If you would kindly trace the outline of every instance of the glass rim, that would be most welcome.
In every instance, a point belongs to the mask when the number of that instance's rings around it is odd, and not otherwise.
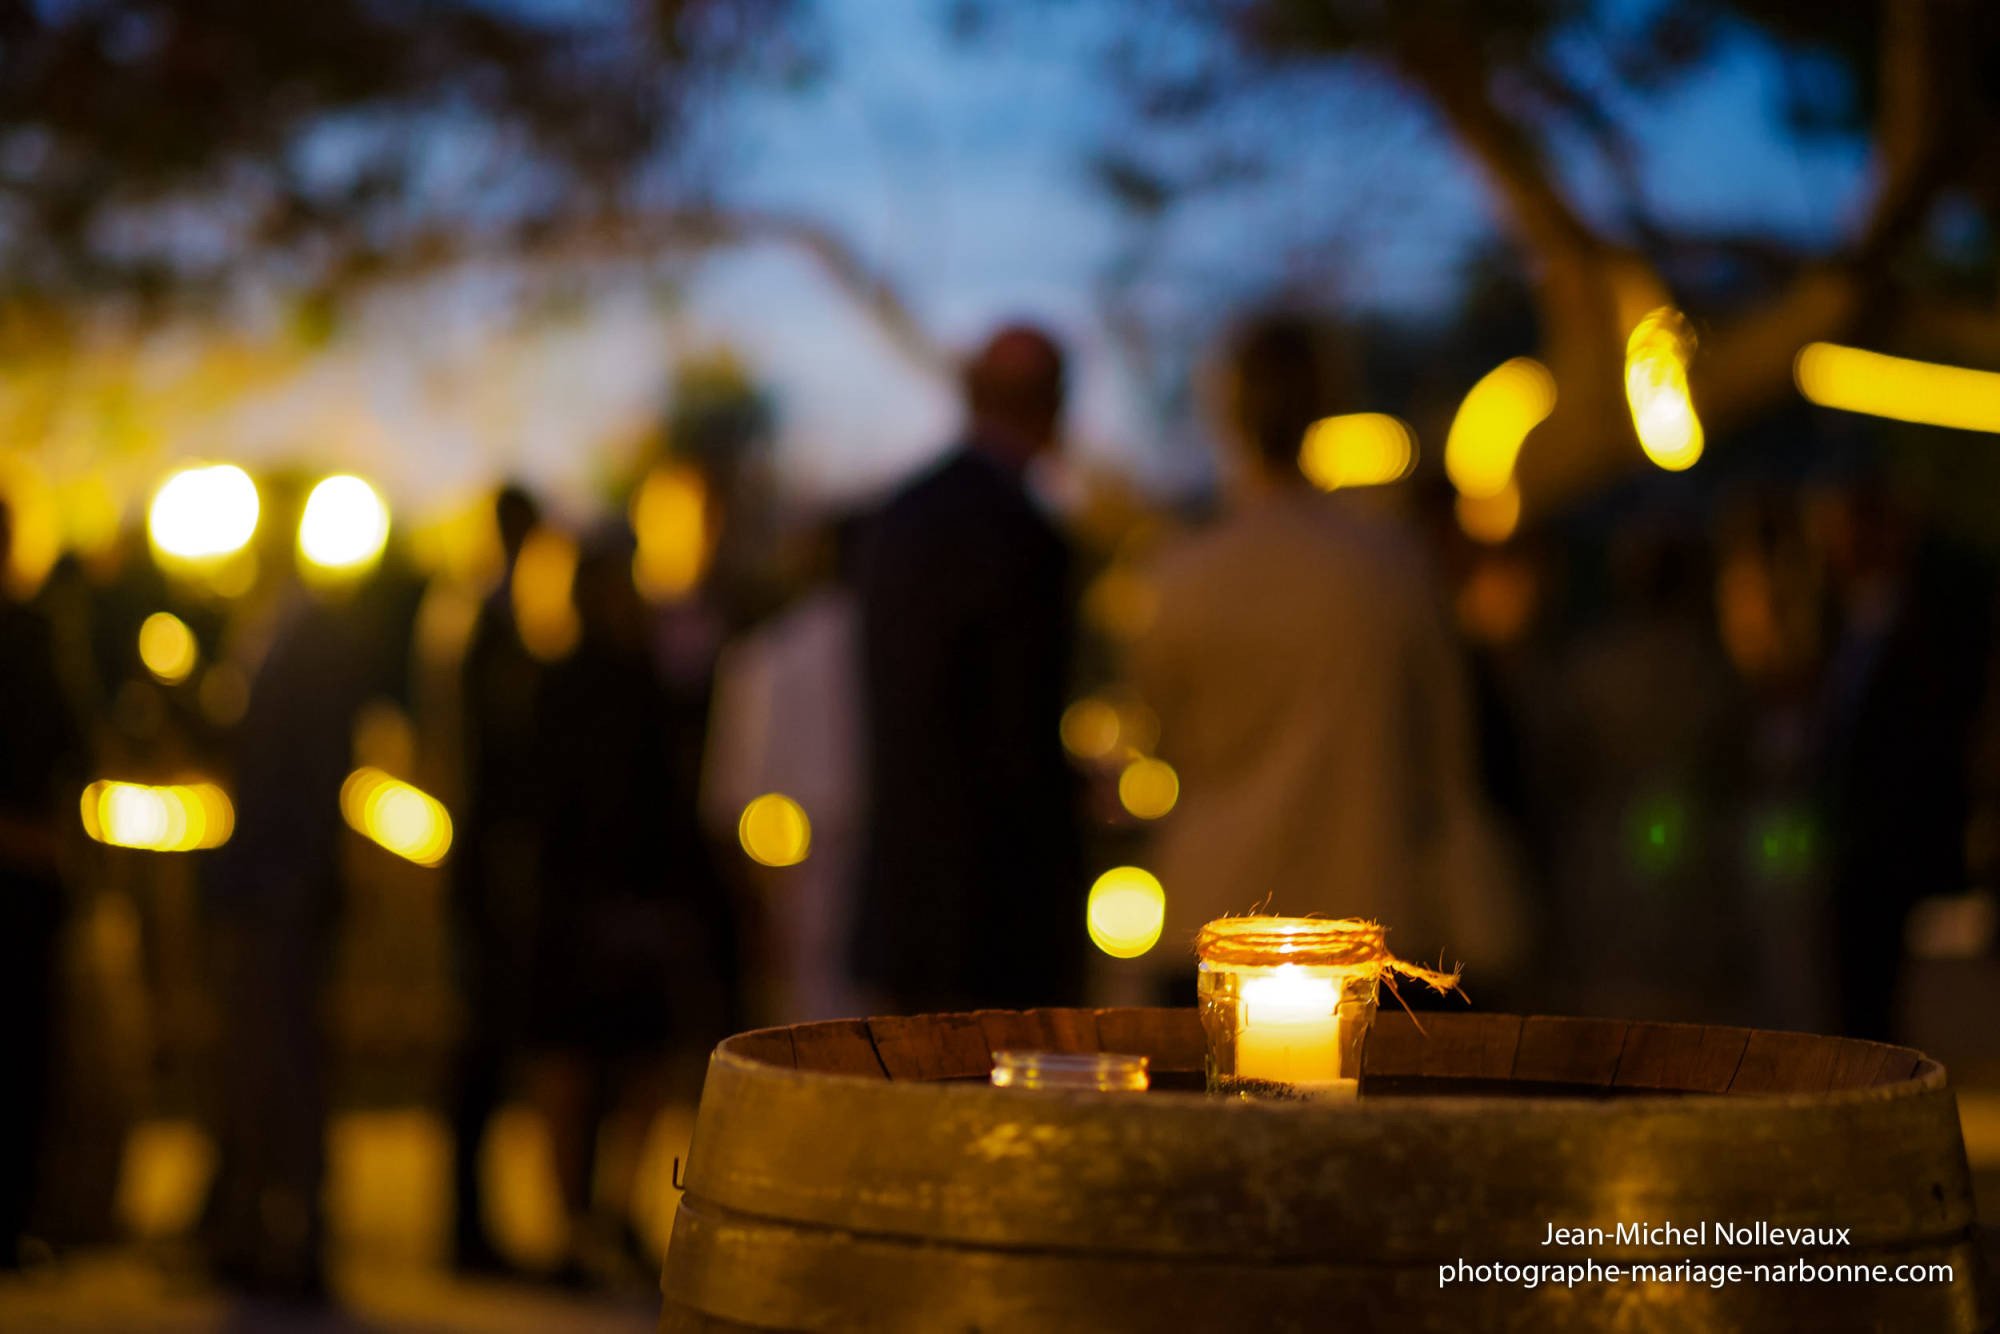
[[[1149,1057],[1138,1053],[1056,1051],[1008,1048],[994,1050],[990,1053],[994,1068],[1033,1066],[1044,1069],[1077,1072],[1143,1072],[1149,1068]]]
[[[1386,929],[1376,922],[1363,919],[1334,919],[1307,917],[1249,916],[1217,919],[1206,924],[1197,935],[1196,952],[1204,963],[1251,965],[1291,964],[1347,966],[1377,963],[1387,960]]]

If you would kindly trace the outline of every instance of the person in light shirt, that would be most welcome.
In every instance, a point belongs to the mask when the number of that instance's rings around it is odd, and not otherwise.
[[[1299,445],[1310,423],[1333,411],[1314,331],[1305,321],[1270,317],[1245,329],[1231,349],[1228,396],[1233,491],[1221,520],[1162,555],[1154,570],[1158,609],[1131,649],[1131,681],[1160,718],[1160,753],[1180,774],[1180,801],[1159,827],[1150,862],[1166,891],[1166,920],[1154,968],[1171,995],[1187,1004],[1193,977],[1187,948],[1206,920],[1251,911],[1375,918],[1392,929],[1392,945],[1406,958],[1434,957],[1440,949],[1492,977],[1512,964],[1521,947],[1520,916],[1475,782],[1469,704],[1463,670],[1418,549],[1400,528],[1312,488],[1298,468]]]
[[[851,580],[858,521],[848,520],[808,539],[809,560],[818,564],[821,576],[786,609],[725,647],[719,663],[706,745],[702,795],[704,815],[718,845],[737,841],[739,816],[762,793],[782,793],[799,802],[810,820],[810,855],[798,864],[755,876],[775,960],[773,1017],[788,1023],[850,1017],[870,1008],[848,976],[845,953],[868,809],[858,607]]]

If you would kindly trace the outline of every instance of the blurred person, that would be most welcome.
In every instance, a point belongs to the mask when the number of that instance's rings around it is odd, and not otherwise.
[[[805,862],[766,875],[768,932],[777,954],[775,1020],[800,1022],[852,1016],[865,1010],[848,976],[845,946],[851,927],[867,804],[863,738],[859,611],[853,588],[856,523],[848,520],[815,537],[817,573],[809,588],[781,613],[726,647],[718,667],[703,783],[705,815],[724,843],[735,839],[738,820],[748,803],[764,793],[779,792],[801,803],[810,823],[810,848]]]
[[[297,508],[267,486],[262,558],[284,573],[272,577],[266,646],[252,676],[246,709],[234,733],[235,831],[218,852],[205,888],[221,1028],[216,1174],[205,1227],[217,1278],[253,1294],[316,1304],[325,1298],[323,1181],[325,1175],[328,1043],[321,1012],[341,910],[339,792],[351,762],[355,715],[370,698],[393,691],[399,663],[393,627],[384,624],[366,587],[330,597],[307,591],[291,572]]]
[[[513,585],[519,553],[540,521],[539,507],[526,489],[508,484],[495,496],[494,519],[505,563],[500,580],[480,606],[462,664],[461,685],[466,806],[454,886],[456,943],[465,1019],[450,1095],[450,1118],[454,1139],[454,1260],[462,1271],[491,1273],[511,1270],[487,1233],[480,1165],[485,1132],[505,1097],[509,1063],[518,1047],[533,907],[537,826],[535,705],[542,669],[522,639],[514,614]]]
[[[53,564],[35,598],[36,604],[50,628],[58,680],[64,692],[70,716],[76,719],[96,718],[103,714],[104,691],[95,651],[95,638],[101,595],[84,562],[75,552],[66,552]],[[137,632],[120,647],[130,650]]]
[[[632,580],[632,547],[622,534],[589,540],[577,563],[572,591],[581,631],[574,652],[546,672],[538,697],[535,760],[541,831],[527,1038],[533,1095],[549,1126],[561,1196],[570,1224],[570,1254],[559,1277],[572,1282],[628,1277],[642,1259],[628,1210],[638,1150],[665,1097],[669,1058],[678,1037],[713,1035],[729,940],[716,928],[717,878],[697,821],[697,795],[673,761],[687,720],[674,707],[648,652],[649,613]],[[599,1140],[622,1167],[592,1210]]]
[[[1756,962],[1750,981],[1759,995],[1747,1019],[1760,1027],[1817,1032],[1836,1031],[1833,925],[1826,873],[1824,811],[1817,808],[1820,674],[1827,652],[1828,591],[1797,488],[1767,484],[1745,487],[1726,499],[1714,525],[1717,635],[1744,688],[1742,807],[1751,824],[1745,839],[1747,878],[1745,907],[1754,925]]]
[[[1932,535],[1891,501],[1878,482],[1863,479],[1832,494],[1818,508],[1816,528],[1839,608],[1839,631],[1824,678],[1821,720],[1821,768],[1830,841],[1837,986],[1842,1032],[1853,1037],[1893,1041],[1910,911],[1922,897],[1960,895],[1967,890],[1966,833],[1970,807],[1970,746],[1982,700],[1991,648],[1993,581],[1988,573]]]
[[[42,1151],[37,1226],[40,1237],[58,1247],[104,1244],[121,1235],[115,1207],[121,1163],[154,1061],[147,1021],[150,1013],[143,977],[139,904],[158,897],[155,885],[187,869],[170,859],[113,855],[79,862],[66,895],[65,921],[57,949],[56,1026],[61,1036],[52,1073],[51,1134]],[[52,633],[55,675],[64,690],[67,716],[87,726],[105,718],[107,697],[93,652],[96,624],[103,612],[102,595],[84,558],[67,551],[50,567],[33,601]],[[139,686],[156,706],[149,714],[156,731],[141,744],[101,729],[86,748],[105,771],[125,773],[135,764],[150,768],[182,758],[188,746],[188,730],[170,691],[156,690],[151,679]],[[141,672],[135,627],[117,667]]]
[[[1085,941],[1073,781],[1060,746],[1059,725],[1073,637],[1069,551],[1058,529],[1038,508],[1025,481],[1028,469],[1054,449],[1064,393],[1063,355],[1050,337],[1034,328],[1010,327],[995,334],[965,370],[964,391],[969,424],[962,444],[891,499],[872,532],[861,571],[862,644],[871,821],[853,955],[859,978],[906,1012],[1063,1004],[1081,999]]]
[[[1466,670],[1472,706],[1479,791],[1503,835],[1519,887],[1526,945],[1515,1002],[1524,1008],[1547,1008],[1548,955],[1556,908],[1550,897],[1556,853],[1545,748],[1551,705],[1546,687],[1557,661],[1554,611],[1564,576],[1558,552],[1544,532],[1531,529],[1495,546],[1469,536],[1457,519],[1457,489],[1441,474],[1417,484],[1417,509],[1425,546],[1440,574]]]
[[[1254,910],[1379,919],[1406,958],[1449,951],[1490,988],[1520,949],[1521,924],[1474,776],[1475,746],[1464,673],[1419,551],[1404,532],[1312,488],[1297,466],[1307,426],[1337,408],[1313,327],[1301,319],[1270,315],[1244,328],[1231,348],[1226,395],[1233,488],[1221,520],[1162,555],[1155,569],[1157,611],[1131,650],[1131,680],[1160,719],[1160,753],[1180,774],[1179,804],[1160,824],[1153,853],[1168,908],[1155,970],[1170,997],[1191,1005],[1193,973],[1186,960],[1195,934],[1208,919]]]
[[[1718,639],[1708,548],[1679,516],[1651,516],[1621,523],[1608,552],[1609,604],[1601,619],[1574,637],[1554,683],[1563,705],[1551,743],[1555,776],[1558,955],[1576,992],[1563,1002],[1586,1013],[1636,1019],[1741,1022],[1754,999],[1749,907],[1743,894],[1745,700]]]
[[[54,634],[46,618],[14,598],[7,574],[13,546],[13,510],[0,498],[0,1008],[5,1020],[5,1040],[0,1042],[0,1272],[21,1264],[23,1242],[33,1223],[38,1179],[45,1155],[51,1077],[53,1066],[57,951],[64,905],[59,863],[61,817],[74,818],[75,793],[63,785],[83,746],[57,674]]]

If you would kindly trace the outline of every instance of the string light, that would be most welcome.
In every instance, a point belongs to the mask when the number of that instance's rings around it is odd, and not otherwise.
[[[148,533],[155,550],[170,560],[202,562],[215,560],[244,548],[254,534],[260,513],[259,495],[249,475],[234,465],[220,464],[183,469],[170,476],[157,491],[148,510]]]
[[[1806,346],[1794,361],[1795,382],[1805,398],[1822,406],[1904,421],[1973,431],[2000,432],[2000,374],[1904,358],[1819,341]]]
[[[81,821],[88,837],[111,846],[166,852],[178,852],[217,847],[226,842],[233,832],[234,811],[228,796],[213,783],[156,786],[113,780],[98,780],[85,787],[80,800]]]
[[[1309,427],[1301,444],[1299,468],[1313,484],[1323,490],[1390,484],[1409,475],[1415,466],[1417,454],[1414,435],[1406,424],[1394,417],[1378,413],[1359,413],[1325,417]]]
[[[1637,436],[1648,459],[1668,471],[1683,471],[1699,460],[1704,448],[1704,432],[1693,405],[1688,384],[1687,366],[1696,342],[1684,315],[1670,307],[1660,307],[1641,318],[1628,339],[1625,373],[1626,393]]]
[[[324,572],[345,574],[364,570],[379,560],[387,541],[390,522],[388,509],[376,491],[364,479],[347,473],[324,478],[309,494],[299,525],[298,548],[308,567]]]
[[[431,796],[375,767],[365,766],[352,772],[342,785],[339,800],[341,812],[349,826],[392,853],[423,866],[437,866],[451,847],[453,828],[447,809]]]
[[[1531,358],[1519,357],[1505,362],[1477,382],[1463,400],[1447,436],[1444,458],[1446,474],[1462,495],[1485,498],[1498,495],[1510,486],[1516,461],[1527,435],[1553,412],[1556,401],[1556,383],[1547,368]]]

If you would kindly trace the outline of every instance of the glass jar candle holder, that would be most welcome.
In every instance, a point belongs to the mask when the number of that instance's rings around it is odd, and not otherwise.
[[[1364,1042],[1376,1012],[1379,980],[1387,956],[1383,928],[1367,921],[1271,917],[1226,918],[1208,924],[1198,936],[1200,1016],[1206,1039],[1205,1066],[1209,1091],[1249,1098],[1350,1099],[1358,1096]]]
[[[1077,1090],[1105,1092],[1146,1092],[1149,1088],[1149,1058],[1143,1055],[1101,1052],[1066,1052],[1005,1049],[992,1051],[991,1084],[996,1087]]]

